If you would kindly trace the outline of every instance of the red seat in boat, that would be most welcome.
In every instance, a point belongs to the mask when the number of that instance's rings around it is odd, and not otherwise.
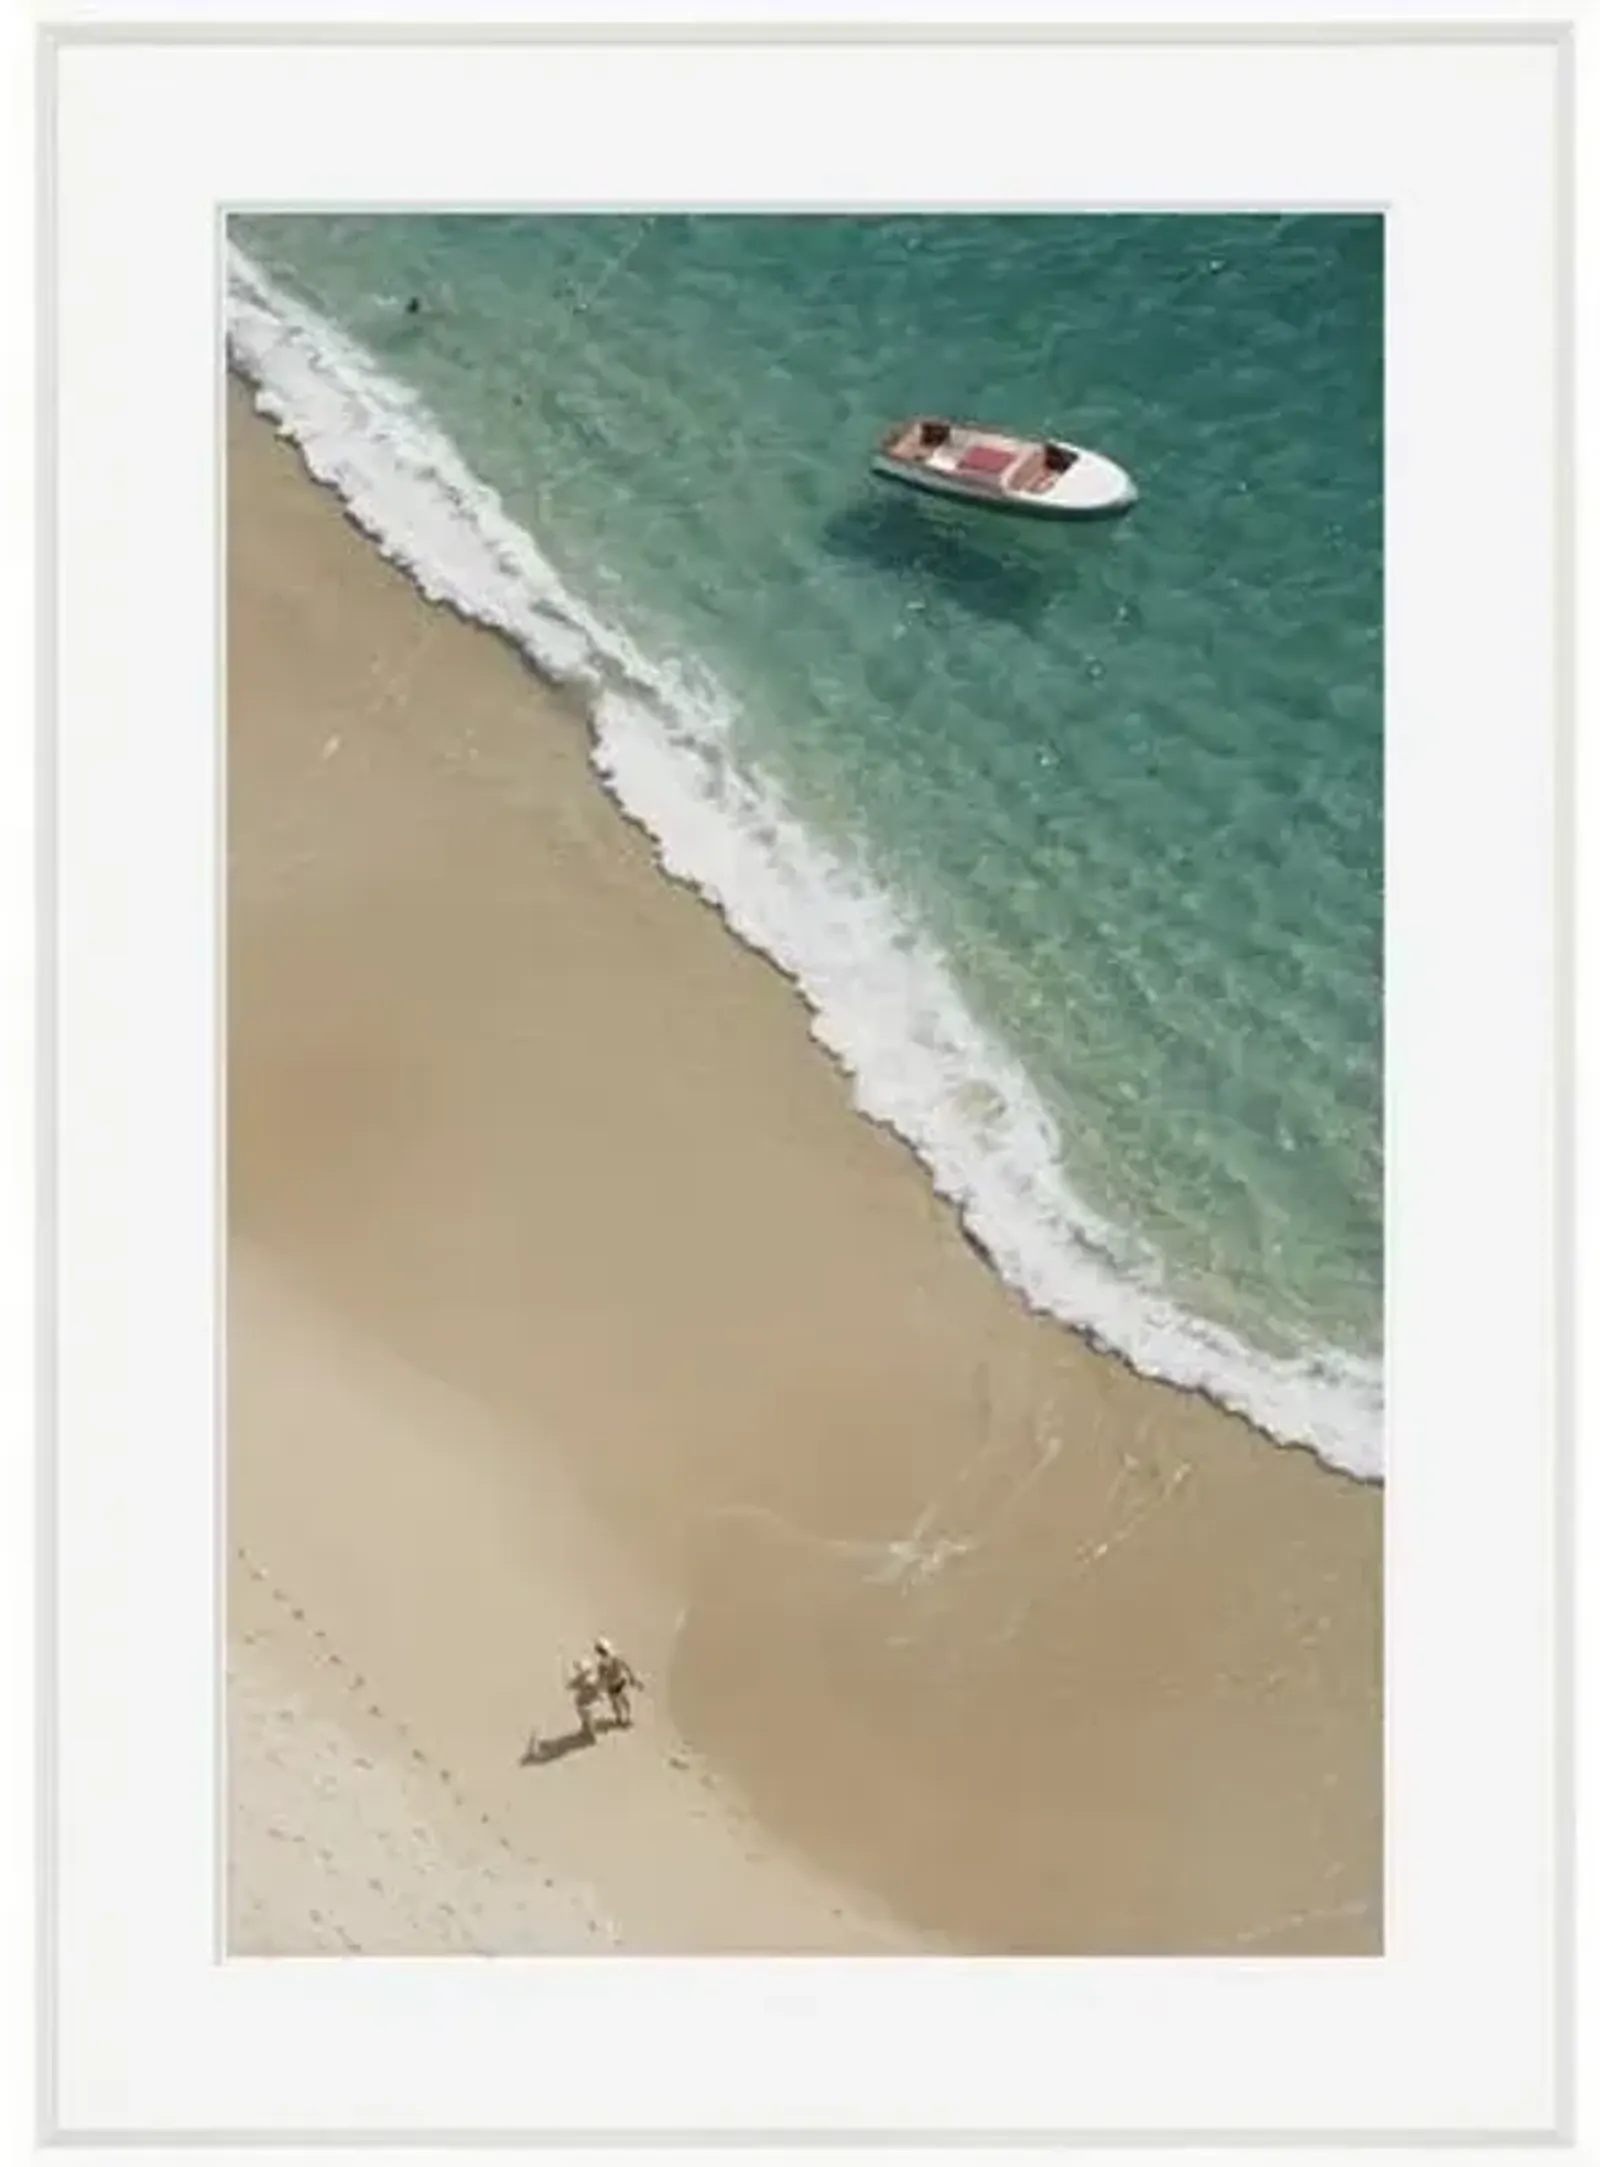
[[[1005,470],[1017,456],[1017,447],[979,443],[969,447],[963,454],[958,464],[958,472],[965,474],[997,475]]]

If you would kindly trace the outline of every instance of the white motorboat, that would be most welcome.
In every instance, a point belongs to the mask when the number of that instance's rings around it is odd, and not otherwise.
[[[872,464],[876,474],[935,494],[996,508],[1047,517],[1084,518],[1123,512],[1137,502],[1137,488],[1127,472],[1102,454],[1056,439],[1026,438],[983,427],[931,417],[916,417],[896,424],[881,441]]]

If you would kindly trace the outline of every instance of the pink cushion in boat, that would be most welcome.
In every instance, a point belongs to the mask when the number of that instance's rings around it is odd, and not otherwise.
[[[969,448],[959,461],[958,471],[964,473],[998,474],[1011,464],[1017,454],[1015,448],[980,443]]]

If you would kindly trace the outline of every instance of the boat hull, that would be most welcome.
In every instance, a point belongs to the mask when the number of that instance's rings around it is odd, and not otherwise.
[[[944,473],[924,465],[914,466],[880,453],[872,460],[872,472],[878,477],[927,494],[986,510],[1037,520],[1082,522],[1111,518],[1127,512],[1137,501],[1138,492],[1131,480],[1118,472],[1115,492],[1091,503],[1066,503],[1045,497],[976,486],[956,475]]]

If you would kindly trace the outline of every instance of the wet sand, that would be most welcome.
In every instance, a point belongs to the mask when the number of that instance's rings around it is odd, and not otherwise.
[[[527,1861],[556,1860],[628,1946],[870,1948],[917,1936],[985,1951],[1042,1953],[1371,1952],[1381,1947],[1381,1496],[1198,1400],[1135,1375],[1020,1303],[974,1251],[906,1147],[858,1114],[795,989],[662,870],[589,771],[583,716],[495,637],[422,600],[233,392],[229,428],[229,1086],[230,1527],[236,1574],[285,1588],[413,1741]],[[651,1681],[645,1726],[553,1765],[521,1769],[522,1730],[557,1696],[560,1662],[592,1630],[613,1631]],[[684,1782],[703,1787],[703,1815],[680,1811]]]

